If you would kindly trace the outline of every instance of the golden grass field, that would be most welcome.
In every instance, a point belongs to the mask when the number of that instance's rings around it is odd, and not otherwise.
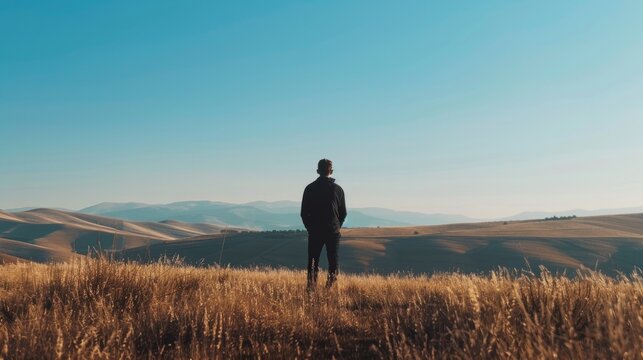
[[[199,268],[168,262],[148,265],[112,262],[102,259],[81,258],[68,263],[50,264],[21,263],[0,266],[0,357],[8,359],[121,359],[138,358],[193,359],[276,358],[297,359],[358,358],[412,359],[419,358],[487,359],[643,359],[643,278],[637,273],[619,279],[594,273],[579,274],[574,278],[552,276],[546,271],[538,275],[498,271],[485,276],[450,273],[414,277],[365,275],[341,276],[337,288],[327,290],[321,287],[311,295],[304,290],[305,275],[302,271],[261,269]]]

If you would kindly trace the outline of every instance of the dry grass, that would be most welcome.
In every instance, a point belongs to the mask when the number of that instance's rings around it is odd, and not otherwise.
[[[545,274],[538,276],[512,274],[504,270],[487,276],[448,274],[423,277],[342,276],[338,288],[328,291],[320,289],[310,297],[304,290],[305,276],[302,272],[282,270],[242,270],[184,267],[166,263],[147,265],[114,263],[103,260],[86,259],[66,264],[21,264],[0,266],[0,357],[13,359],[30,358],[195,358],[356,358],[595,359],[643,359],[643,280],[639,274],[615,279],[596,274],[580,275],[573,279]]]

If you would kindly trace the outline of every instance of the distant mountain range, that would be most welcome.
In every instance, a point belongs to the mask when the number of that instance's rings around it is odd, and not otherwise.
[[[217,224],[261,230],[303,229],[300,214],[300,203],[291,201],[266,202],[260,201],[243,204],[236,204],[208,201],[186,201],[167,204],[119,203],[102,203],[77,211],[86,214],[98,215],[135,221],[159,221],[171,219],[184,222]],[[408,226],[415,225],[432,225],[449,224],[463,222],[475,222],[476,220],[465,216],[440,214],[427,214],[412,212],[404,212],[380,208],[362,208],[358,209],[349,209],[349,215],[345,223],[346,227]]]
[[[165,204],[151,204],[131,202],[120,203],[105,202],[76,211],[80,213],[110,217],[133,221],[141,221],[154,222],[170,220],[192,223],[217,224],[222,226],[237,227],[259,230],[286,230],[303,228],[299,214],[300,203],[292,201],[278,201],[274,202],[258,201],[242,204],[208,201],[184,201]],[[383,208],[350,208],[345,227],[356,227],[440,225],[477,222],[495,220],[505,221],[539,219],[555,216],[592,216],[634,213],[643,213],[643,207],[612,209],[588,210],[579,209],[559,212],[526,212],[505,218],[495,219],[476,219],[461,215],[443,214],[428,214],[416,212],[400,211]],[[25,211],[34,208],[8,209],[9,212]]]

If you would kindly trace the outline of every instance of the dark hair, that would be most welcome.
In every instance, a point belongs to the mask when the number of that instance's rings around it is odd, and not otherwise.
[[[332,168],[332,161],[327,159],[320,159],[318,163],[318,172],[321,174],[328,174]]]

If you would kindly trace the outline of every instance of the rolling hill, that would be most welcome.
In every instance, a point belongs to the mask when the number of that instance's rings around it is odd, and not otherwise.
[[[99,216],[48,209],[35,209],[27,211],[14,213],[0,212],[0,259],[4,261],[14,261],[20,259],[42,262],[51,261],[65,261],[88,252],[88,249],[120,250],[199,235],[220,233],[223,227],[209,224],[189,224],[175,221],[155,222],[134,222]]]
[[[344,229],[340,251],[341,270],[353,273],[373,272],[380,273],[404,272],[427,273],[442,271],[485,272],[501,267],[516,268],[530,268],[536,272],[541,264],[553,271],[567,271],[571,273],[582,267],[599,270],[612,275],[620,271],[628,273],[643,266],[643,214],[579,218],[573,220],[500,222],[419,227],[367,228]],[[306,234],[297,232],[259,232],[228,235],[224,245],[222,236],[201,236],[170,242],[160,242],[148,248],[131,248],[123,253],[126,258],[134,260],[154,260],[164,255],[178,255],[193,264],[215,264],[221,256],[222,263],[237,266],[282,266],[296,268],[305,267],[305,257],[307,245]]]
[[[503,222],[470,223],[430,226],[368,228],[345,228],[341,242],[340,259],[342,271],[356,273],[427,272],[443,271],[484,272],[500,267],[537,269],[541,264],[553,271],[574,271],[582,267],[595,268],[611,275],[643,267],[643,214],[588,217],[553,221],[538,220]],[[46,209],[37,209],[18,213],[0,212],[0,261],[13,262],[21,259],[41,262],[69,260],[85,254],[91,248],[112,252],[125,259],[139,261],[154,261],[164,256],[179,256],[190,264],[217,264],[220,258],[223,265],[240,266],[264,266],[298,268],[305,267],[307,242],[306,233],[302,231],[246,231],[242,228],[226,228],[210,224],[193,224],[172,220],[157,222],[134,222],[100,216]]]

